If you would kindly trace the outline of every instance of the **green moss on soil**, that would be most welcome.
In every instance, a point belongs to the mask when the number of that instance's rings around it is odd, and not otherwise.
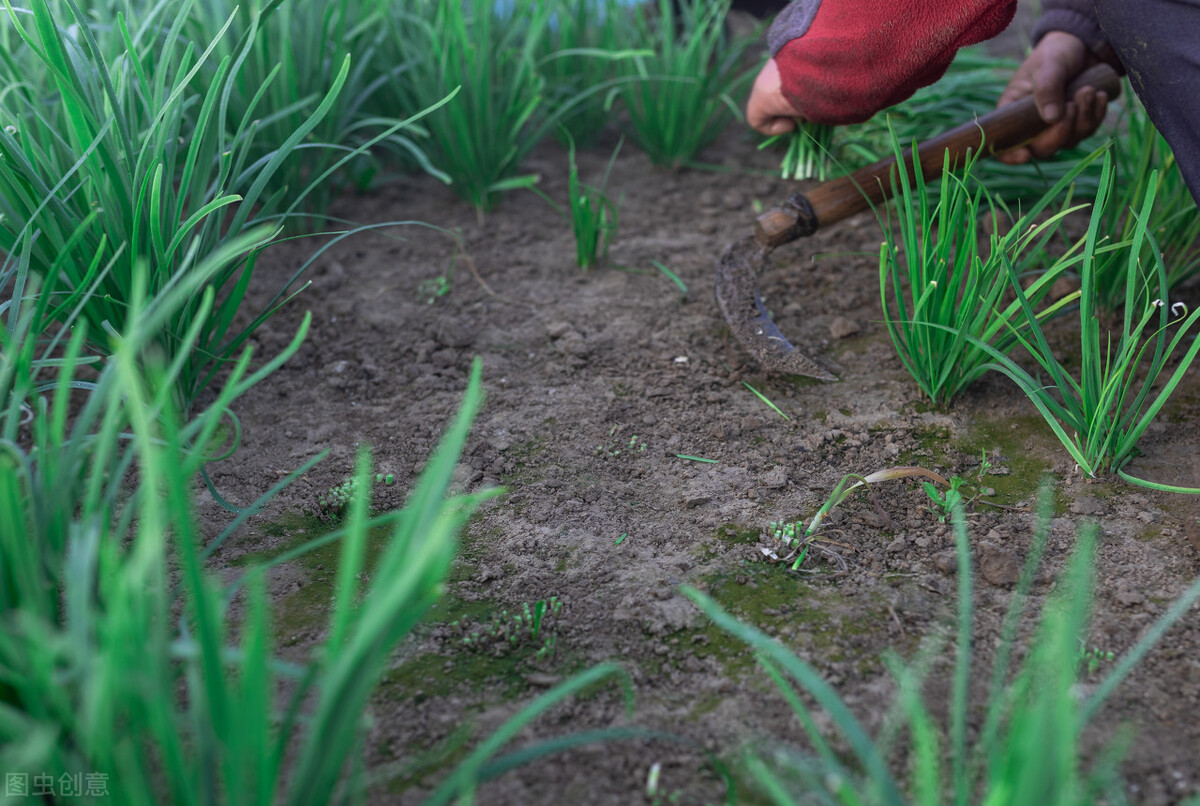
[[[722,542],[735,545],[753,545],[757,543],[761,530],[757,527],[747,526],[730,523],[719,527],[716,531],[716,539]]]
[[[452,651],[413,654],[383,676],[376,695],[385,700],[412,699],[418,702],[431,697],[444,697],[479,691],[485,687],[499,685],[507,699],[526,695],[529,686],[525,678],[539,647],[529,640],[499,654],[452,645]],[[333,605],[340,541],[333,541],[293,559],[305,574],[305,583],[279,600],[275,612],[275,629],[278,642],[290,644],[316,631],[323,631]],[[264,533],[284,540],[269,550],[245,555],[235,562],[240,566],[249,566],[274,559],[329,534],[335,527],[311,517],[288,516],[264,528]],[[466,620],[481,625],[502,609],[498,602],[487,600],[467,600],[448,591],[421,619],[426,628]],[[483,544],[489,537],[467,529],[448,581],[469,579],[476,571]],[[369,574],[390,538],[388,530],[375,528],[367,535],[365,565]],[[579,664],[560,649],[553,661],[540,663],[537,668],[548,664],[556,671]]]
[[[332,609],[341,542],[335,539],[289,560],[303,570],[306,579],[296,590],[277,600],[274,615],[276,640],[284,644],[293,643],[303,635],[325,627]],[[264,527],[265,535],[283,539],[279,544],[269,549],[244,555],[233,562],[235,566],[247,567],[270,561],[330,534],[338,527],[309,516],[292,514]],[[422,620],[427,623],[448,622],[466,617],[487,617],[494,609],[494,603],[467,601],[447,592]],[[469,528],[464,531],[464,539],[448,576],[448,583],[470,578],[477,570],[484,537],[471,538]],[[390,539],[390,529],[376,528],[368,531],[365,543],[364,569],[370,574]]]
[[[963,436],[954,441],[953,446],[958,450],[976,457],[985,450],[992,465],[1006,467],[1010,472],[1005,475],[986,475],[983,483],[997,492],[987,498],[1001,504],[1014,505],[1029,498],[1035,494],[1043,476],[1050,471],[1051,463],[1047,457],[1065,450],[1041,416],[1034,414],[1015,417],[1000,421],[977,423]],[[1065,511],[1066,502],[1056,485],[1056,512]],[[963,475],[971,472],[974,468],[967,468]],[[1032,449],[1025,447],[1032,441]]]
[[[876,618],[886,618],[886,605],[873,596],[848,598],[831,585],[814,585],[790,571],[785,564],[745,563],[738,570],[702,576],[699,581],[707,587],[709,596],[744,623],[763,629],[774,626],[781,640],[794,649],[835,664],[847,659],[845,637],[869,633]],[[664,639],[671,651],[647,663],[650,673],[662,673],[649,667],[676,663],[687,655],[715,659],[721,664],[723,675],[735,680],[748,676],[755,665],[754,657],[742,642],[711,624],[701,628],[678,631]],[[700,702],[695,707],[691,717],[698,718],[717,705]],[[862,658],[864,674],[878,658]],[[847,617],[852,614],[862,614],[857,620]],[[834,613],[842,617],[835,621]]]
[[[713,538],[699,543],[696,549],[701,563],[707,564],[723,554],[722,544],[727,546],[752,545],[757,543],[761,531],[759,527],[746,526],[733,523],[729,523],[718,527]]]
[[[946,473],[957,473],[973,483],[980,453],[985,451],[994,468],[1006,468],[1008,473],[1000,475],[987,474],[982,483],[996,491],[986,499],[1011,506],[1027,500],[1036,493],[1041,479],[1051,469],[1051,456],[1064,450],[1043,419],[1036,414],[974,424],[965,434],[956,435],[946,426],[934,426],[912,432],[918,443],[917,449],[902,451],[896,464],[913,464]],[[1056,491],[1056,510],[1065,512],[1066,500]],[[973,456],[973,460],[963,464],[963,453]]]

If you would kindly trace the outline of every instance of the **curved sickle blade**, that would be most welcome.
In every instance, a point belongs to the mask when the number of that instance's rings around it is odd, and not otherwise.
[[[839,380],[823,363],[800,352],[786,339],[770,318],[763,305],[757,285],[757,278],[770,250],[765,248],[754,238],[750,237],[729,247],[719,261],[716,279],[716,296],[723,314],[733,333],[750,354],[770,373],[802,375],[828,381]]]

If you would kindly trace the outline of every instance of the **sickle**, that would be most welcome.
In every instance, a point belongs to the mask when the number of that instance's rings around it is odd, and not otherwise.
[[[771,373],[804,375],[828,381],[838,380],[824,363],[797,350],[777,328],[762,303],[757,283],[772,249],[797,239],[889,200],[894,186],[892,180],[897,161],[894,155],[844,177],[825,182],[805,194],[793,194],[779,206],[758,216],[754,235],[730,246],[719,260],[716,276],[716,299],[733,334],[764,369]],[[922,143],[917,150],[917,162],[925,180],[936,179],[942,172],[947,151],[951,167],[962,162],[969,152],[978,152],[982,145],[986,154],[994,155],[1019,147],[1049,128],[1040,117],[1033,96],[1028,96]],[[1079,88],[1090,85],[1114,99],[1120,95],[1120,79],[1109,65],[1100,63],[1079,75],[1067,89],[1067,97],[1072,97]],[[910,176],[915,172],[910,149],[900,157]]]

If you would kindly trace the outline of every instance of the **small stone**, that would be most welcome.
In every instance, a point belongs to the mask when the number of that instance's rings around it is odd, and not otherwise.
[[[1083,496],[1070,504],[1070,510],[1073,514],[1082,515],[1099,515],[1103,513],[1104,509],[1102,502],[1097,498],[1089,496]]]
[[[572,326],[566,322],[559,321],[547,325],[547,333],[551,339],[557,340],[573,330]]]
[[[926,575],[916,581],[918,585],[924,588],[940,595],[946,595],[951,592],[952,586],[948,581],[938,576]]]
[[[829,330],[832,339],[843,339],[857,334],[861,332],[861,327],[854,321],[844,316],[838,316],[830,323]]]
[[[549,688],[559,683],[561,679],[560,676],[543,673],[534,672],[526,675],[526,681],[531,685],[544,688]]]
[[[979,547],[980,561],[980,572],[984,579],[991,584],[1003,587],[1010,587],[1016,584],[1020,575],[1020,565],[1012,553],[990,542],[982,542]]]
[[[1137,517],[1139,521],[1148,524],[1155,522],[1156,517],[1154,513],[1150,511],[1143,511],[1138,513]]]
[[[448,348],[436,350],[430,357],[430,359],[434,366],[440,368],[447,368],[453,366],[457,358],[457,353],[454,349]]]
[[[904,550],[907,544],[903,538],[897,538],[886,546],[886,552],[893,554]]]
[[[581,358],[586,357],[590,352],[590,347],[581,335],[576,332],[571,332],[557,341],[556,348],[562,354]]]
[[[470,324],[449,319],[441,319],[435,323],[430,334],[437,342],[447,347],[462,349],[471,346],[477,338],[477,329]]]
[[[1123,589],[1118,591],[1115,595],[1116,600],[1123,606],[1130,607],[1142,604],[1146,598],[1139,592],[1127,589]]]

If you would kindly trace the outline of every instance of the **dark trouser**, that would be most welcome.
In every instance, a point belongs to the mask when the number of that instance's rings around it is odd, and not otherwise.
[[[1182,174],[1194,198],[1200,205],[1200,0],[1094,0],[1099,24],[1127,70],[1132,86],[1146,108],[1152,121],[1171,146]]]

